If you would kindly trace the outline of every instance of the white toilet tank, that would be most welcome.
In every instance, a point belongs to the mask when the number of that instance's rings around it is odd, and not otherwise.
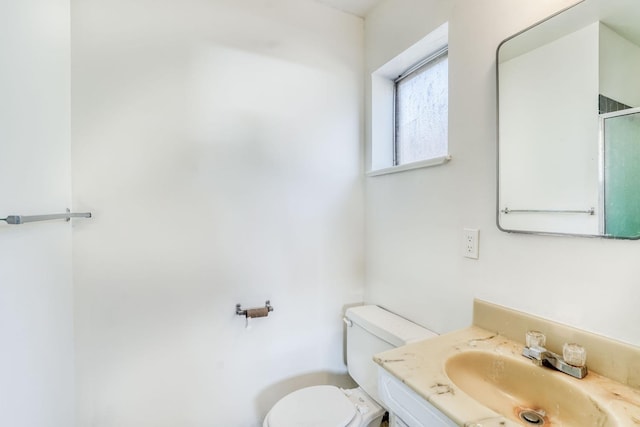
[[[437,334],[395,314],[374,305],[366,305],[347,309],[344,320],[347,324],[347,362],[349,374],[367,394],[380,403],[377,387],[377,365],[373,360],[373,356],[378,353],[416,341],[433,337]]]

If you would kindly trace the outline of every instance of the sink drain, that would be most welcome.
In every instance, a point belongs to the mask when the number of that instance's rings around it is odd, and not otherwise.
[[[524,421],[528,424],[533,425],[544,425],[545,421],[544,416],[539,413],[532,410],[524,410],[519,413],[519,418]]]

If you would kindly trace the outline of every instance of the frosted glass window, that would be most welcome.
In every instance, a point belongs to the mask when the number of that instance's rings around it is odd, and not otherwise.
[[[434,58],[416,66],[395,81],[395,165],[399,165],[441,157],[448,155],[448,58],[446,50]]]

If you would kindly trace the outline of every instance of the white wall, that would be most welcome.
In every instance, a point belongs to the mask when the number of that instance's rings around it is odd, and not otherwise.
[[[633,107],[640,107],[640,83],[637,78],[640,73],[640,46],[639,46],[624,38],[605,25],[600,24],[600,44],[599,48],[600,56],[600,93],[617,101]]]
[[[521,235],[499,232],[495,224],[496,200],[496,112],[495,50],[502,40],[542,18],[570,4],[568,0],[510,0],[444,1],[386,0],[365,19],[366,69],[371,72],[443,22],[450,21],[449,53],[450,75],[450,144],[453,160],[447,165],[366,179],[366,301],[383,305],[439,332],[444,332],[470,325],[472,298],[477,297],[640,345],[640,313],[637,309],[640,291],[638,286],[640,243],[631,241]],[[476,261],[461,257],[462,227],[480,228],[480,259]]]
[[[597,22],[499,64],[500,82],[499,102],[500,114],[500,160],[499,164],[500,194],[500,209],[585,210],[599,207],[599,133],[597,108],[599,68],[599,23]],[[500,214],[500,225],[505,229],[573,233],[595,235],[599,233],[598,211],[596,215],[535,213],[521,214]]]
[[[69,83],[69,2],[65,0],[23,0],[0,2],[0,92],[0,140],[3,144],[0,159],[0,217],[16,214],[28,215],[64,212],[71,202],[70,188]],[[67,427],[73,424],[74,402],[72,278],[71,257],[71,224],[61,221],[16,225],[0,224],[0,396],[0,425],[27,427]]]
[[[280,397],[298,387],[327,382],[349,383],[343,359],[342,307],[363,301],[363,220],[362,161],[363,35],[362,20],[313,2],[248,0],[178,1],[81,0],[72,2],[72,136],[74,201],[78,207],[94,210],[94,220],[75,229],[74,248],[78,426],[114,427],[261,426],[263,415]],[[244,330],[244,320],[234,314],[235,304],[260,307],[269,298],[276,310],[266,319],[256,319],[251,330]]]

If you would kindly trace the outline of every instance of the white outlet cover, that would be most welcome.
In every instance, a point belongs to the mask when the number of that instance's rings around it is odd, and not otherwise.
[[[462,245],[463,256],[468,258],[475,259],[479,258],[479,229],[463,228],[463,240]]]

